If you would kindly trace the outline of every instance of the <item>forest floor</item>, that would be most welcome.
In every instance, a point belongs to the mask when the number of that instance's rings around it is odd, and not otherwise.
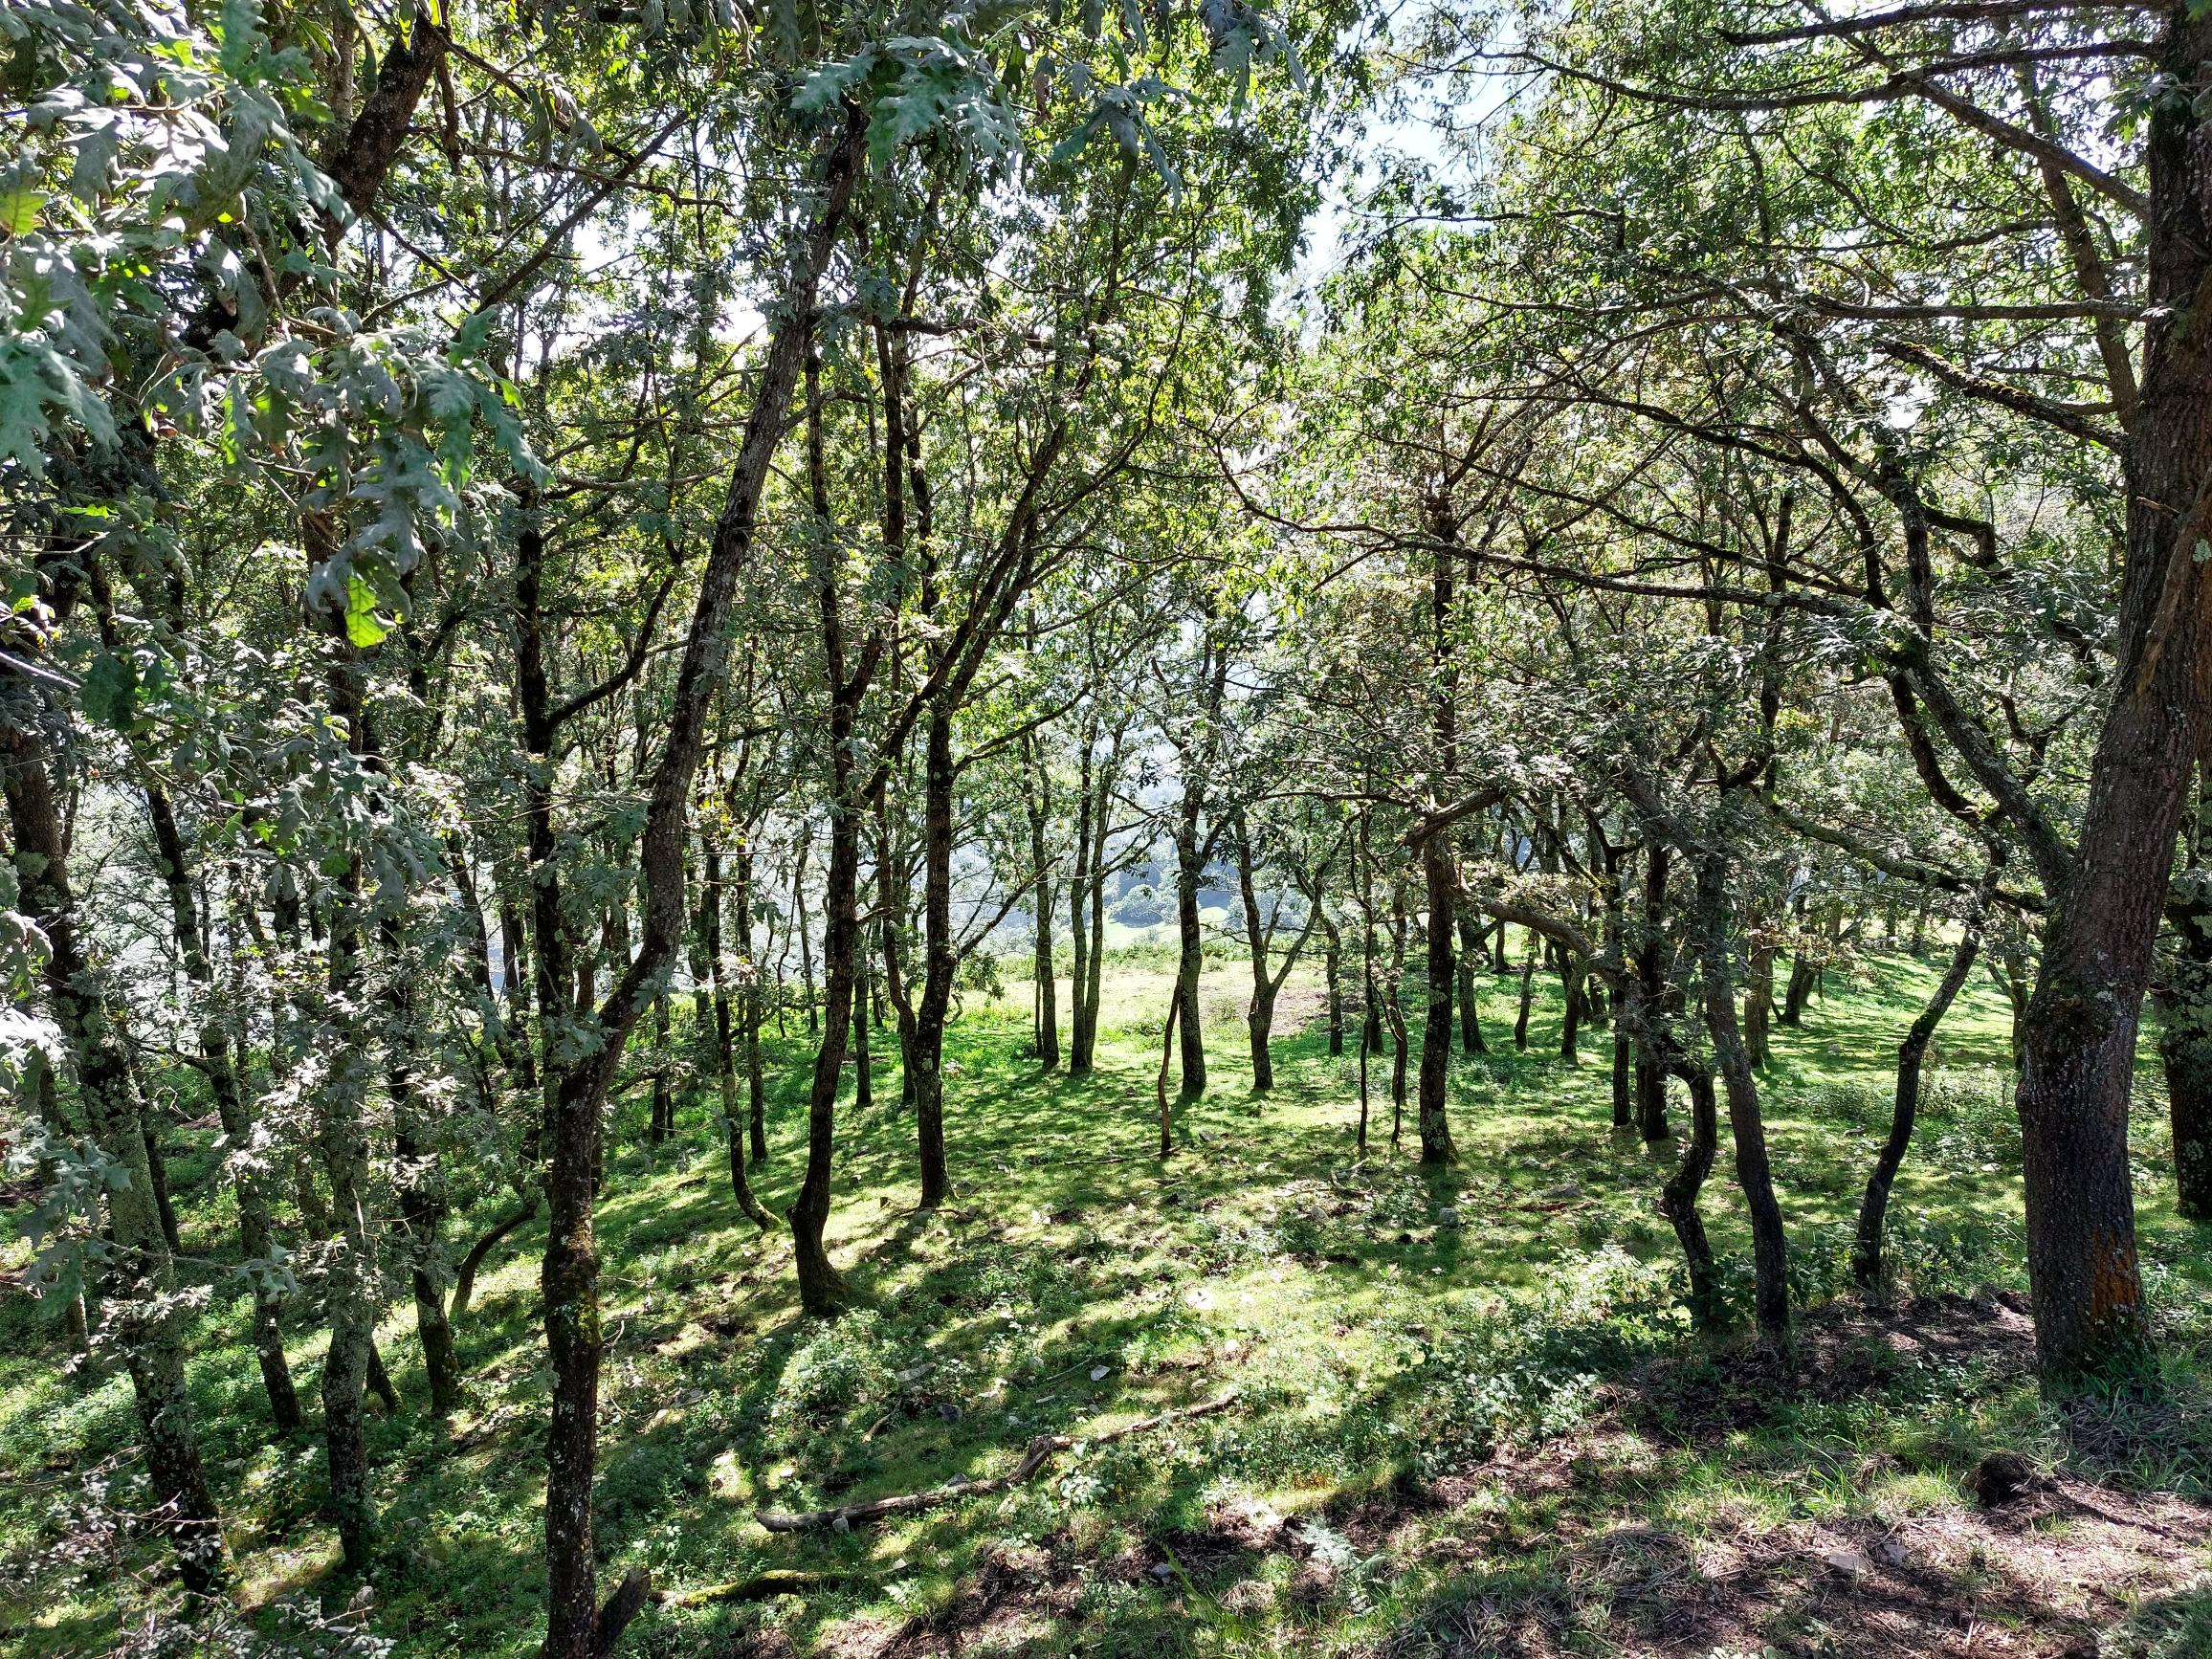
[[[1329,1057],[1312,986],[1286,1004],[1273,1095],[1249,1092],[1236,963],[1208,962],[1209,1093],[1179,1115],[1176,1156],[1152,1155],[1163,967],[1114,967],[1099,1073],[1082,1083],[1036,1072],[1024,985],[969,1006],[955,1029],[948,1119],[956,1206],[916,1214],[910,1132],[879,1033],[874,1114],[847,1112],[830,1243],[855,1311],[827,1326],[798,1319],[786,1235],[757,1233],[733,1206],[707,1095],[683,1101],[676,1140],[646,1146],[638,1089],[613,1130],[600,1217],[608,1338],[598,1527],[609,1577],[641,1563],[661,1594],[624,1639],[630,1655],[2212,1655],[2212,1232],[2175,1220],[2157,1088],[2143,1089],[2135,1138],[2145,1264],[2165,1337],[2164,1390],[2058,1415],[2037,1399],[2024,1303],[2002,1001],[1980,982],[1938,1035],[1922,1126],[1899,1184],[1891,1249],[1910,1294],[1880,1309],[1842,1296],[1847,1227],[1887,1118],[1894,1047],[1936,970],[1898,954],[1869,957],[1779,1037],[1764,1090],[1805,1316],[1791,1363],[1684,1329],[1671,1232],[1653,1206],[1675,1146],[1648,1149],[1609,1127],[1605,1032],[1586,1032],[1579,1067],[1559,1060],[1557,987],[1538,1003],[1526,1054],[1511,1051],[1512,980],[1484,980],[1489,1056],[1454,1057],[1455,1167],[1431,1173],[1392,1143],[1386,1056],[1373,1068],[1370,1154],[1355,1156],[1356,1060]],[[385,1550],[367,1583],[372,1626],[400,1657],[530,1653],[542,1627],[542,1362],[534,1224],[490,1262],[459,1333],[471,1401],[450,1424],[430,1419],[404,1300],[380,1333],[407,1407],[373,1427]],[[128,1383],[63,1380],[50,1311],[14,1294],[0,1305],[0,1649],[28,1656],[106,1651],[161,1600],[159,1553],[97,1522],[131,1487]],[[214,1299],[199,1321],[191,1381],[247,1607],[304,1648],[299,1609],[353,1603],[322,1506],[321,1447],[268,1432],[239,1299]],[[1006,1472],[1044,1434],[1071,1441],[1024,1483],[844,1531],[767,1532],[756,1511],[818,1509]],[[188,1252],[217,1263],[232,1237],[207,1132],[168,1132]],[[771,1041],[771,1161],[755,1181],[780,1209],[800,1173],[805,1034]],[[1738,1304],[1749,1301],[1743,1230],[1725,1149],[1705,1203]],[[1987,1509],[1969,1493],[1991,1452],[2018,1453],[2014,1494]],[[1225,1408],[1105,1440],[1117,1427],[1234,1395]],[[453,1225],[463,1238],[512,1200],[482,1193]],[[311,1403],[321,1337],[293,1352]]]

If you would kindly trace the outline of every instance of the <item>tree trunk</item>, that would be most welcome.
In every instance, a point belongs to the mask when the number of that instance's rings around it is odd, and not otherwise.
[[[2138,1021],[2193,762],[2203,746],[2212,707],[2212,610],[2204,604],[2207,479],[2212,477],[2212,335],[2200,324],[2202,298],[2212,281],[2212,209],[2201,186],[2204,117],[2188,98],[2157,101],[2147,117],[2146,315],[2139,409],[2123,458],[2128,553],[2114,640],[2113,692],[2095,751],[2071,879],[2053,897],[2026,1026],[2017,1097],[2023,1131],[2028,1252],[2040,1363],[2048,1385],[2069,1389],[2090,1374],[2123,1371],[2142,1363],[2151,1342],[2137,1259],[2128,1150],[2129,1104]],[[2212,54],[2212,15],[2179,7],[2168,11],[2157,55],[2167,84],[2201,87]]]
[[[1710,1330],[1721,1323],[1723,1312],[1714,1256],[1697,1206],[1698,1197],[1716,1154],[1717,1114],[1714,1085],[1709,1069],[1678,1056],[1675,1071],[1685,1080],[1692,1100],[1692,1135],[1681,1163],[1663,1187],[1662,1209],[1673,1228],[1684,1253],[1690,1284],[1689,1306],[1693,1327]]]
[[[1774,996],[1774,962],[1778,948],[1770,933],[1755,926],[1748,955],[1743,1016],[1744,1037],[1750,1061],[1756,1070],[1765,1070],[1771,1063],[1770,1035]]]
[[[805,883],[810,848],[810,825],[803,823],[796,852],[793,883],[794,926],[800,944],[802,962],[802,980],[806,1002],[806,1011],[808,1034],[818,1034],[820,1029],[816,1002],[816,991],[810,930],[807,922],[805,902]]]
[[[4,788],[24,907],[48,937],[45,986],[67,1052],[76,1069],[78,1096],[94,1139],[125,1180],[105,1193],[113,1257],[104,1281],[108,1322],[122,1345],[153,1486],[158,1526],[172,1541],[186,1584],[202,1594],[213,1591],[223,1576],[223,1545],[218,1514],[206,1481],[185,1378],[182,1316],[173,1303],[173,1265],[152,1199],[139,1103],[132,1087],[125,1038],[112,1018],[97,972],[77,934],[77,913],[67,878],[66,849],[41,739],[0,721],[0,790]]]
[[[1720,852],[1708,850],[1697,854],[1696,896],[1705,1018],[1727,1095],[1738,1184],[1745,1197],[1753,1235],[1756,1321],[1763,1343],[1778,1346],[1786,1342],[1789,1327],[1786,1240],[1781,1212],[1775,1194],[1757,1083],[1738,1029],[1734,986],[1727,957],[1727,860]]]
[[[1512,1034],[1516,1051],[1525,1051],[1528,1046],[1528,1036],[1533,1005],[1533,976],[1537,961],[1533,947],[1524,960],[1521,970],[1518,996],[1518,1011]]]
[[[943,1041],[957,964],[951,916],[951,868],[955,824],[951,715],[949,709],[934,705],[925,720],[923,843],[924,969],[922,991],[916,1009],[915,1042],[906,1058],[913,1077],[920,1209],[940,1208],[950,1194],[943,1129]]]
[[[739,1104],[735,1064],[735,1032],[721,927],[725,896],[720,850],[710,842],[702,851],[703,889],[701,909],[712,986],[716,1071],[723,1122],[727,1166],[733,1196],[741,1212],[764,1232],[775,1220],[752,1192],[746,1166],[746,1124]]]
[[[1461,1048],[1465,1054],[1487,1053],[1487,1045],[1480,1028],[1478,977],[1481,963],[1481,933],[1472,912],[1459,905],[1456,919],[1459,948],[1457,970]]]
[[[1035,751],[1034,738],[1025,738],[1023,747],[1026,765],[1024,800],[1030,830],[1030,854],[1036,875],[1030,909],[1035,920],[1033,944],[1035,998],[1034,1048],[1041,1069],[1049,1073],[1057,1069],[1061,1060],[1053,942],[1054,884],[1048,877],[1047,841],[1051,807],[1050,776]]]
[[[1343,1000],[1341,983],[1342,962],[1342,944],[1339,926],[1320,909],[1316,899],[1316,911],[1324,933],[1325,949],[1324,965],[1327,1004],[1328,1054],[1332,1057],[1341,1057],[1344,1046]]]
[[[374,1330],[381,1302],[375,1203],[372,1191],[366,1117],[368,1058],[357,1041],[345,1044],[335,1056],[319,1095],[318,1135],[338,1231],[324,1290],[331,1334],[321,1382],[329,1493],[347,1571],[365,1573],[373,1558],[376,1519],[368,1471],[365,1404]],[[331,896],[326,981],[330,1007],[344,1010],[360,997],[364,861],[357,851],[347,855]],[[368,753],[358,651],[339,641],[328,670],[332,710],[345,724],[355,755]]]
[[[1560,1049],[1561,1060],[1570,1065],[1579,1064],[1579,1032],[1585,1011],[1584,987],[1587,978],[1586,964],[1578,957],[1563,953],[1560,968],[1563,996],[1563,1014]]]
[[[649,1142],[656,1147],[664,1143],[674,1128],[674,1097],[671,1066],[667,1057],[671,1041],[670,997],[665,987],[654,998],[653,1022],[655,1049],[662,1057],[653,1072],[649,1134]]]
[[[1177,862],[1177,910],[1180,945],[1178,994],[1182,1000],[1181,1034],[1182,1094],[1189,1098],[1203,1094],[1207,1083],[1200,1012],[1200,990],[1203,958],[1199,898],[1203,877],[1203,856],[1197,832],[1201,802],[1185,781],[1185,795],[1179,815],[1175,836]]]
[[[1663,932],[1670,862],[1669,849],[1655,840],[1648,852],[1642,912],[1634,963],[1637,1009],[1635,1082],[1638,1130],[1647,1145],[1671,1135],[1667,1110],[1667,1075],[1662,1064],[1664,1045],[1657,1034],[1667,1015],[1667,956]]]
[[[1423,838],[1420,849],[1427,894],[1427,1002],[1418,1083],[1418,1122],[1424,1164],[1440,1165],[1457,1161],[1448,1115],[1455,972],[1452,917],[1458,879],[1449,830],[1440,829]],[[1440,577],[1440,591],[1449,596],[1449,583]]]
[[[598,1046],[560,1068],[550,1148],[548,1237],[541,1282],[553,1380],[545,1513],[548,1622],[543,1659],[606,1659],[596,1590],[592,1497],[602,1349],[591,1179],[607,1095],[629,1032],[674,955],[683,925],[683,832],[710,703],[725,670],[737,580],[752,555],[759,504],[814,321],[815,296],[851,196],[864,146],[866,117],[852,109],[826,169],[824,197],[762,361],[755,401],[715,529],[671,699],[670,724],[653,779],[641,846],[645,912],[642,948],[600,1012]],[[541,906],[558,910],[558,863],[550,858],[539,869]],[[850,810],[841,819],[848,843],[857,832]],[[840,746],[852,738],[850,722],[831,734]]]
[[[1895,1176],[1910,1146],[1916,1115],[1924,1057],[1938,1024],[1970,973],[1980,946],[1980,923],[1977,918],[1966,920],[1951,962],[1933,997],[1913,1022],[1899,1048],[1891,1123],[1871,1173],[1858,1215],[1852,1255],[1852,1274],[1861,1291],[1875,1292],[1882,1284],[1884,1233],[1887,1206]]]

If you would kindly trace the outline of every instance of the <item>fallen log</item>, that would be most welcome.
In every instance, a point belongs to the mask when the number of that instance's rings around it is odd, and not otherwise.
[[[763,1601],[781,1595],[839,1587],[852,1581],[855,1575],[841,1572],[771,1569],[747,1579],[686,1590],[663,1592],[656,1598],[662,1606],[686,1607],[721,1603]]]
[[[1212,1401],[1192,1406],[1168,1410],[1119,1427],[1083,1436],[1045,1434],[1033,1439],[1013,1470],[999,1476],[953,1481],[938,1488],[895,1495],[834,1509],[801,1513],[760,1511],[755,1518],[768,1531],[798,1533],[922,1511],[971,1496],[986,1494],[1027,1482],[1054,1455],[1081,1444],[1108,1444],[1173,1423],[1202,1418],[1222,1412],[1237,1401],[1238,1393],[1232,1389]]]

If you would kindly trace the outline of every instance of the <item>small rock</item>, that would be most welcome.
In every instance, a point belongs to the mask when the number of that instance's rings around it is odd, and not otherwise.
[[[1965,1479],[1965,1489],[1982,1509],[1993,1509],[2012,1501],[2040,1484],[2040,1478],[2033,1464],[2022,1454],[2006,1451],[1994,1451],[1984,1456]]]
[[[1870,1563],[1865,1556],[1853,1551],[1839,1551],[1825,1554],[1823,1558],[1823,1564],[1833,1571],[1855,1581],[1870,1570]]]
[[[1439,1227],[1458,1227],[1461,1221],[1461,1212],[1457,1206],[1445,1206],[1437,1212],[1436,1222]]]
[[[1908,1559],[1908,1553],[1902,1544],[1893,1539],[1884,1539],[1876,1545],[1874,1551],[1875,1558],[1884,1565],[1894,1567],[1903,1565]]]
[[[1545,1189],[1540,1196],[1547,1201],[1564,1201],[1578,1199],[1583,1196],[1583,1190],[1578,1183],[1568,1182]]]
[[[1110,1367],[1100,1364],[1091,1368],[1089,1374],[1090,1380],[1095,1382],[1104,1380],[1110,1373]]]
[[[840,1515],[831,1519],[831,1529],[833,1533],[842,1534],[849,1534],[851,1530],[851,1522],[847,1516]]]
[[[940,1416],[945,1423],[954,1423],[960,1421],[962,1414],[961,1407],[953,1402],[945,1401],[940,1403],[937,1408]]]
[[[1168,1562],[1163,1560],[1154,1564],[1149,1570],[1151,1575],[1163,1583],[1174,1577],[1174,1567]]]
[[[923,1378],[936,1368],[935,1361],[925,1361],[895,1372],[895,1379],[900,1385],[907,1385]]]

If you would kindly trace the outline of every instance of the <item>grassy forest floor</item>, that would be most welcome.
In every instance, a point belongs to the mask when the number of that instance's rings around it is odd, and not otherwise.
[[[2018,1139],[2006,1098],[2004,1005],[1981,979],[1937,1038],[1929,1102],[1893,1206],[1893,1252],[1914,1294],[1885,1310],[1841,1298],[1847,1225],[1886,1122],[1894,1046],[1936,969],[1899,954],[1869,957],[1778,1038],[1766,1103],[1807,1318],[1794,1370],[1683,1330],[1672,1235],[1653,1205],[1673,1143],[1650,1152],[1608,1126],[1605,1032],[1587,1033],[1579,1068],[1559,1061],[1557,985],[1538,1003],[1528,1053],[1511,1051],[1512,981],[1484,980],[1490,1057],[1454,1058],[1455,1168],[1431,1175],[1391,1144],[1386,1059],[1375,1069],[1371,1156],[1354,1158],[1355,1060],[1329,1058],[1311,983],[1286,995],[1273,1095],[1249,1093],[1237,963],[1208,962],[1210,1093],[1180,1117],[1181,1150],[1154,1159],[1153,1085],[1166,970],[1131,962],[1109,974],[1101,1071],[1086,1083],[1039,1075],[1029,1058],[1028,985],[969,1006],[954,1029],[949,1122],[958,1207],[920,1217],[888,1031],[877,1036],[876,1112],[848,1116],[830,1240],[856,1310],[831,1326],[798,1320],[785,1234],[758,1234],[731,1203],[708,1097],[685,1099],[675,1142],[644,1145],[642,1090],[626,1097],[600,1212],[607,1319],[599,1535],[610,1567],[644,1563],[666,1597],[625,1638],[632,1655],[1720,1654],[2212,1655],[2212,1232],[2174,1219],[2157,1089],[2141,1091],[2136,1153],[2146,1264],[2167,1337],[2165,1396],[2056,1416],[2037,1401],[2020,1267]],[[546,1379],[535,1301],[539,1225],[493,1257],[459,1333],[472,1401],[449,1426],[430,1420],[405,1301],[380,1334],[408,1407],[374,1429],[386,1554],[372,1576],[375,1627],[402,1655],[529,1653],[542,1627],[539,1541]],[[0,1649],[30,1656],[104,1651],[142,1611],[159,1554],[101,1533],[86,1497],[130,1475],[127,1382],[63,1381],[50,1311],[13,1294],[0,1308]],[[268,1433],[240,1300],[217,1300],[200,1321],[191,1382],[248,1606],[345,1605],[316,1443]],[[1002,1473],[1041,1432],[1076,1440],[1023,1485],[840,1533],[769,1534],[753,1518]],[[755,1179],[779,1209],[800,1174],[805,1038],[770,1032],[772,1161]],[[168,1134],[188,1252],[220,1259],[233,1237],[206,1132]],[[1992,1449],[2022,1452],[2036,1471],[2020,1497],[1984,1511],[1964,1485]],[[1705,1206],[1747,1303],[1744,1233],[1724,1148]],[[1083,1438],[1234,1390],[1228,1409],[1097,1445]],[[512,1200],[485,1193],[453,1228],[461,1238]],[[293,1351],[310,1403],[321,1337]],[[794,1594],[765,1595],[774,1570],[818,1575]]]

